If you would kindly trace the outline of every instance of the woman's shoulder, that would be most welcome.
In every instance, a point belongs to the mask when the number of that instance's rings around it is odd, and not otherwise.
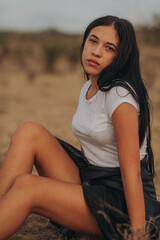
[[[107,95],[111,95],[120,97],[124,97],[128,95],[132,95],[130,91],[124,86],[120,86],[118,85],[113,87],[109,90]],[[131,87],[129,84],[128,86],[131,88]]]
[[[139,111],[139,105],[137,101],[135,100],[133,96],[129,90],[122,86],[113,86],[109,91],[105,92],[105,100],[106,108],[109,112],[110,117],[111,116],[116,108],[121,104],[124,103],[128,103],[132,105]]]
[[[134,93],[135,93],[135,92],[131,86],[127,83],[126,84],[125,83],[123,87],[123,85],[119,85],[113,86],[109,91],[108,89],[105,93],[106,97],[110,98],[114,98],[115,97],[120,99],[123,98],[128,97],[134,99],[133,95],[132,95],[131,91]],[[130,89],[132,90],[130,91],[129,89]]]

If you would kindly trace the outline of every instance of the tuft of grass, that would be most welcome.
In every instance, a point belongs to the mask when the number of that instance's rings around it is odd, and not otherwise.
[[[160,217],[160,215],[159,215],[154,218],[151,217],[148,221],[145,222],[145,234],[142,230],[138,229],[136,233],[136,238],[138,240],[160,240],[160,235],[159,237],[160,231],[160,226],[157,226],[156,221],[159,221]],[[133,236],[131,226],[129,222],[127,223],[121,224],[117,224],[116,227],[116,229],[123,240],[133,240],[135,239]],[[115,230],[115,225],[114,227],[110,219],[104,211],[100,211],[99,209],[98,214],[104,215],[103,216],[108,224],[109,224],[114,237],[114,240],[119,239],[119,238]],[[108,203],[104,203],[105,207],[120,215],[124,220],[126,217],[128,218],[126,214],[120,210],[116,208]]]

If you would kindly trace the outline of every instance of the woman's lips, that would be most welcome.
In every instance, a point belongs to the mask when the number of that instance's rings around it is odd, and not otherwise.
[[[90,66],[95,66],[100,65],[97,61],[92,59],[89,59],[87,60]]]

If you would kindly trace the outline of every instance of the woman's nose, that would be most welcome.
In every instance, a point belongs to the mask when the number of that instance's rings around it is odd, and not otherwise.
[[[102,55],[102,50],[101,46],[97,46],[93,49],[92,54],[94,56],[101,57]]]

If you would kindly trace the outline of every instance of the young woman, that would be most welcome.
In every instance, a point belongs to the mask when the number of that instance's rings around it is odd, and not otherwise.
[[[72,230],[99,236],[106,239],[121,239],[123,230],[128,224],[134,239],[138,239],[137,232],[145,233],[145,223],[150,221],[149,228],[150,234],[155,233],[154,238],[158,237],[159,218],[149,220],[160,213],[160,204],[156,199],[155,191],[153,183],[154,165],[151,143],[149,107],[149,99],[141,77],[139,66],[139,55],[133,27],[128,21],[112,16],[107,16],[95,20],[86,28],[81,48],[81,62],[88,80],[82,89],[77,110],[73,118],[73,131],[79,140],[82,148],[82,152],[67,143],[55,137],[39,124],[31,122],[24,123],[18,128],[13,137],[3,165],[0,171],[0,239],[6,239],[14,233],[22,224],[30,213],[35,213],[45,216],[62,225]],[[34,163],[40,176],[30,175]]]

